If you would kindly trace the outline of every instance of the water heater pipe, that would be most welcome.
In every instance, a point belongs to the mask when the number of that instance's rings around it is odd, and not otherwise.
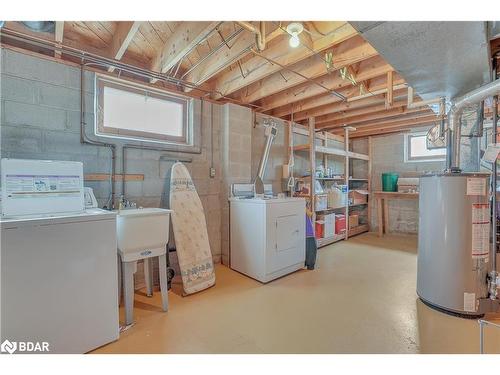
[[[455,99],[452,102],[451,108],[448,113],[448,128],[453,130],[453,135],[452,156],[449,160],[448,170],[457,172],[460,171],[460,154],[461,132],[460,121],[462,113],[465,107],[479,103],[488,97],[492,96],[500,92],[500,78],[494,81]]]

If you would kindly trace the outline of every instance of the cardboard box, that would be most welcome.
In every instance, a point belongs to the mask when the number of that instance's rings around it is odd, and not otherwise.
[[[358,189],[354,189],[356,190],[351,190],[349,193],[349,199],[352,205],[353,204],[363,204],[368,202],[368,198],[369,192],[366,190]]]
[[[353,215],[349,215],[349,227],[351,230],[351,228],[359,226],[359,215],[355,214],[351,214]]]

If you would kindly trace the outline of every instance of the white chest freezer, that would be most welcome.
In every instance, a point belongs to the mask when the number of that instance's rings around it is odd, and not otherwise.
[[[265,283],[300,269],[304,267],[305,257],[305,198],[263,199],[255,198],[249,199],[230,198],[230,265],[232,269]]]

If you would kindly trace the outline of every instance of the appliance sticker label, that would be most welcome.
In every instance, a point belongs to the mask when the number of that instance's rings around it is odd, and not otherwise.
[[[472,207],[472,223],[475,224],[482,224],[489,223],[490,221],[490,213],[489,204],[485,203],[486,204],[473,204]]]
[[[81,186],[80,176],[74,176],[68,175],[64,176],[52,175],[6,175],[5,183],[5,187],[7,195],[12,198],[24,198],[41,197],[45,196],[49,197],[58,196],[79,195]]]
[[[475,312],[476,310],[476,305],[475,300],[476,302],[475,293],[470,293],[464,292],[464,311],[469,312]]]
[[[468,178],[467,179],[467,184],[466,195],[486,195],[486,191],[487,183],[486,178],[470,177]]]
[[[490,229],[489,204],[472,204],[472,211],[472,258],[481,259],[487,259],[489,255],[490,245],[489,246]]]

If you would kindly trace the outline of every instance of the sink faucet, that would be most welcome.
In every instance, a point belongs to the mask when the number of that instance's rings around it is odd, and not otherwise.
[[[128,200],[123,196],[125,195],[121,195],[120,198],[119,204],[119,208],[120,210],[130,208],[136,208],[137,206],[137,204]]]

